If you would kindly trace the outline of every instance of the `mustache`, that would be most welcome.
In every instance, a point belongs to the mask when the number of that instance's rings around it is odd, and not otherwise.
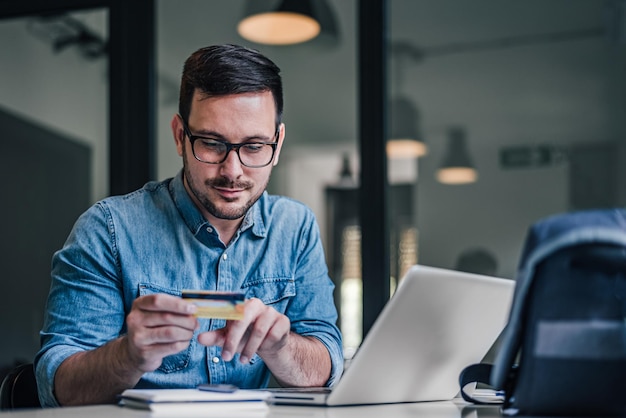
[[[205,180],[205,185],[211,187],[223,188],[238,189],[247,189],[252,187],[254,185],[250,182],[244,181],[233,181],[223,177],[216,178]]]

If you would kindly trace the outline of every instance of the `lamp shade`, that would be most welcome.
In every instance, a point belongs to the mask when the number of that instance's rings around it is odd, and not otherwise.
[[[467,184],[477,181],[478,174],[472,163],[467,147],[466,135],[464,130],[460,128],[453,128],[448,131],[447,146],[446,153],[441,166],[437,172],[437,180],[442,183],[447,184]]]
[[[418,128],[418,122],[419,116],[417,108],[408,98],[400,96],[395,98],[391,101],[389,109],[390,115],[390,136],[387,142],[386,149],[388,158],[414,158],[423,156],[427,154],[427,147],[423,140]]]
[[[285,45],[301,43],[312,39],[319,35],[321,28],[319,20],[315,15],[312,0],[282,0],[277,8],[270,8],[267,1],[254,0],[249,1],[245,16],[238,25],[237,31],[243,38],[256,43],[271,45]]]

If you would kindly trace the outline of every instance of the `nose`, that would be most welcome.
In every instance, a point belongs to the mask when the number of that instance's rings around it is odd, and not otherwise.
[[[243,166],[240,161],[239,156],[236,149],[233,148],[228,151],[226,158],[220,165],[220,174],[225,177],[233,180],[239,178],[243,173]]]

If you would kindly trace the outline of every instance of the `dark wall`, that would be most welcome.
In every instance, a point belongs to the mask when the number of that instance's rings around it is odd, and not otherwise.
[[[20,362],[30,362],[39,347],[38,333],[43,322],[43,314],[50,281],[50,263],[52,254],[61,247],[76,219],[90,205],[90,179],[91,151],[89,147],[4,111],[0,110],[0,192],[2,196],[0,206],[1,237],[0,242],[0,331],[2,338],[0,345],[0,367]]]

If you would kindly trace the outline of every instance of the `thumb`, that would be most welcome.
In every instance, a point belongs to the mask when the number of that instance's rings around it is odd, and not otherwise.
[[[225,333],[224,329],[218,329],[218,330],[203,332],[198,335],[198,342],[205,346],[223,346],[225,341]]]

